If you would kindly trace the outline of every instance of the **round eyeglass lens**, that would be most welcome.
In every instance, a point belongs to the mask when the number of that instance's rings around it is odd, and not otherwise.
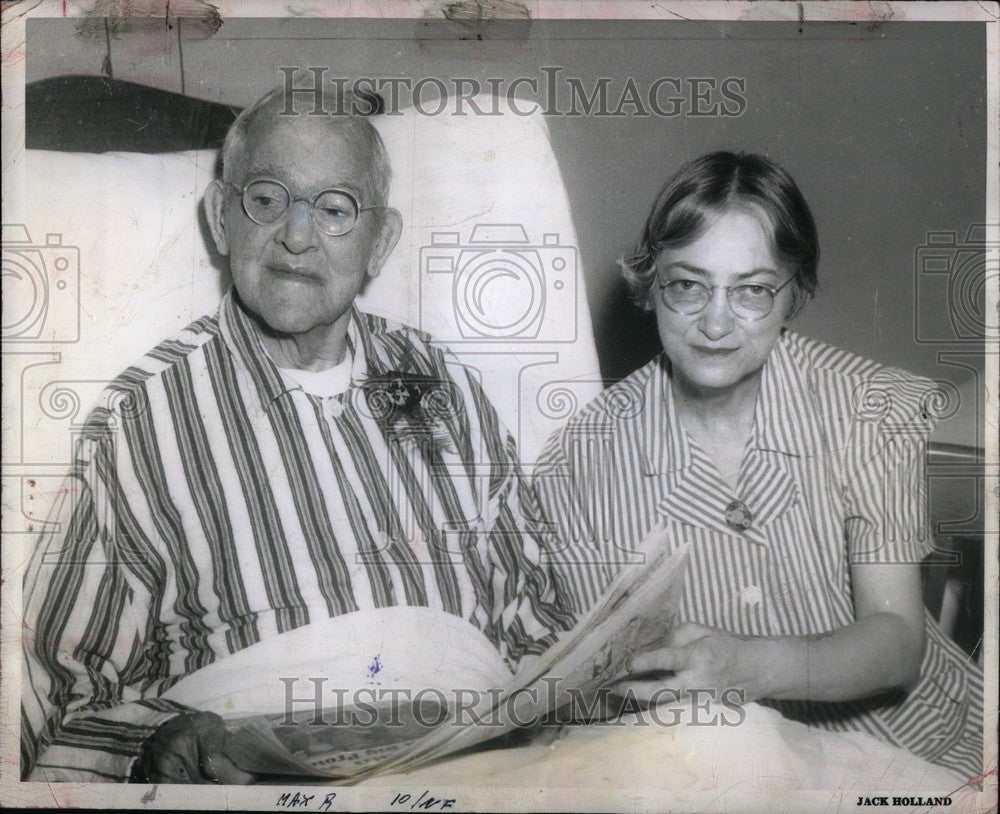
[[[275,182],[266,180],[259,180],[248,185],[244,191],[243,198],[244,207],[249,217],[258,223],[265,224],[271,223],[279,219],[287,209],[290,201],[288,191],[281,185]]]
[[[731,289],[732,304],[735,311],[751,318],[760,318],[769,314],[773,306],[774,297],[770,289],[760,285],[743,285]]]
[[[662,288],[665,304],[672,309],[682,313],[690,314],[699,311],[707,304],[709,297],[709,290],[702,284],[688,280],[674,280],[666,283]]]
[[[316,199],[313,206],[313,214],[317,228],[329,235],[339,235],[347,233],[354,225],[358,217],[359,212],[357,203],[349,194],[335,190],[328,190],[321,193]]]

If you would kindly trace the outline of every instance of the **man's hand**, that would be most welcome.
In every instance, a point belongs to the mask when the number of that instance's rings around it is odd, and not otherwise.
[[[669,687],[684,695],[692,689],[713,690],[718,694],[727,689],[740,690],[743,703],[762,697],[762,689],[752,641],[733,636],[719,630],[692,623],[686,623],[679,626],[670,637],[667,646],[637,655],[630,666],[629,674],[612,687],[616,693],[630,692],[638,700],[649,701],[660,688]],[[631,676],[655,672],[672,672],[672,676],[665,678],[630,680]]]
[[[149,783],[190,783],[247,784],[253,782],[255,776],[237,767],[224,753],[228,734],[220,717],[214,713],[198,712],[178,716],[160,726],[146,744],[141,760],[141,766]]]

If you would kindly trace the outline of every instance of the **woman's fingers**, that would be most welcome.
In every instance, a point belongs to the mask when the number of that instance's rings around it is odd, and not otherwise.
[[[630,673],[635,674],[656,671],[670,671],[675,672],[687,668],[690,657],[690,651],[685,647],[666,647],[636,655],[632,660]]]
[[[649,702],[662,693],[663,686],[663,682],[659,681],[646,681],[624,680],[613,684],[612,689],[615,694],[628,698],[633,698],[642,702]]]
[[[614,684],[613,689],[616,693],[630,692],[639,700],[657,703],[663,700],[663,693],[672,692],[692,695],[697,691],[720,693],[729,690],[739,691],[741,702],[757,699],[761,695],[755,687],[753,674],[746,665],[746,641],[699,625],[687,624],[677,627],[674,644],[637,655],[630,661],[628,674]],[[670,673],[665,676],[653,673]]]
[[[696,623],[686,622],[676,627],[669,637],[670,646],[678,648],[683,647],[697,640],[719,632],[711,628]]]

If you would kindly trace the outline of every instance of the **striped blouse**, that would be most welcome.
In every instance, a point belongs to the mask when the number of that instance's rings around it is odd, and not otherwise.
[[[226,655],[316,620],[358,610],[400,605],[425,606],[462,617],[484,632],[512,668],[525,653],[540,653],[573,619],[558,608],[533,529],[538,510],[520,472],[514,444],[471,372],[415,331],[354,310],[348,332],[352,385],[339,396],[322,397],[306,392],[274,365],[241,307],[229,293],[215,317],[204,317],[156,348],[110,384],[82,430],[53,526],[41,539],[25,579],[25,688],[22,695],[22,774],[30,779],[125,780],[147,737],[182,707],[158,697],[177,681]],[[388,421],[363,384],[400,371],[429,377],[436,394],[420,403],[435,440],[402,422]]]
[[[675,544],[691,543],[691,555],[680,615],[687,620],[748,636],[787,636],[823,633],[854,622],[849,567],[858,562],[919,562],[933,549],[926,516],[925,451],[933,383],[785,331],[764,367],[754,422],[735,493],[677,421],[666,358],[662,355],[597,397],[548,442],[536,468],[535,485],[543,510],[557,531],[548,540],[561,603],[577,613],[591,606],[615,573],[633,560],[629,552],[656,525],[665,523]],[[969,777],[982,773],[982,673],[928,616],[928,641],[919,683],[910,691],[850,703],[772,702],[786,715],[828,729],[866,731]],[[740,531],[730,504],[738,498],[749,511],[750,526]]]

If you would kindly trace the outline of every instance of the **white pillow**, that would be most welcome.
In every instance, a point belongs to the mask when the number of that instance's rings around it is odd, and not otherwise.
[[[424,116],[413,110],[373,120],[383,135],[395,173],[389,202],[403,213],[404,232],[383,273],[366,288],[358,302],[362,308],[426,330],[481,373],[484,387],[519,442],[523,459],[532,462],[550,433],[602,388],[569,203],[542,116],[515,116],[500,103],[501,116]],[[72,423],[81,421],[100,388],[144,352],[197,317],[214,310],[229,281],[224,260],[215,254],[199,205],[215,169],[215,150],[164,154],[83,154],[27,151],[26,174],[30,213],[26,236],[5,229],[5,267],[12,256],[23,269],[41,265],[51,284],[32,330],[6,337],[13,349],[58,351],[59,356],[22,369],[20,401],[22,412],[21,459],[67,464]],[[13,313],[32,309],[23,279]],[[480,101],[480,109],[491,109],[493,99]]]

